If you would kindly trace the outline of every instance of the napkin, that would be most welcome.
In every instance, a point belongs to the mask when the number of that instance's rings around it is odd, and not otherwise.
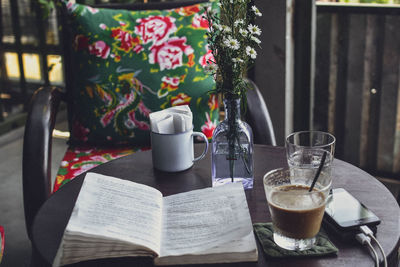
[[[316,242],[313,248],[303,251],[291,251],[281,248],[274,243],[273,238],[273,229],[272,223],[254,223],[253,225],[256,235],[262,246],[263,250],[265,254],[268,258],[274,258],[297,257],[307,257],[326,256],[333,255],[337,254],[338,250],[336,246],[331,242],[326,234],[322,230],[317,234],[316,238]]]
[[[187,105],[178,106],[172,107],[156,112],[150,113],[150,117],[151,131],[156,133],[167,134],[171,134],[184,132],[192,128],[192,122],[193,116],[189,106]]]

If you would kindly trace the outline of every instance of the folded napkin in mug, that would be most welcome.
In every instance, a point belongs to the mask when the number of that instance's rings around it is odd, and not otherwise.
[[[316,237],[316,242],[313,248],[307,250],[301,251],[292,251],[284,249],[275,244],[273,237],[273,228],[272,223],[254,223],[253,226],[254,230],[266,256],[269,258],[299,257],[314,257],[332,255],[337,254],[338,250],[336,246],[331,242],[326,234],[321,230]]]
[[[187,105],[183,105],[181,106],[176,106],[172,107],[156,112],[150,113],[150,117],[151,131],[156,133],[167,134],[171,134],[183,132],[190,130],[192,128],[192,124],[193,116],[189,106]]]

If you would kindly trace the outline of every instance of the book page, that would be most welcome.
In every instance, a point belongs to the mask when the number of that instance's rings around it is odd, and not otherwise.
[[[235,183],[222,186],[192,191],[170,196],[164,198],[163,225],[161,251],[160,257],[168,257],[189,254],[199,254],[211,253],[215,248],[215,253],[219,253],[239,251],[253,251],[256,255],[256,247],[251,220],[243,187],[241,183]],[[251,236],[251,247],[248,242],[241,242],[249,236]]]
[[[158,254],[160,250],[161,224],[162,208],[162,194],[157,190],[148,186],[128,181],[94,173],[88,173],[86,176],[68,224],[65,231],[76,235],[98,237],[108,240],[121,241],[127,242],[149,248]]]

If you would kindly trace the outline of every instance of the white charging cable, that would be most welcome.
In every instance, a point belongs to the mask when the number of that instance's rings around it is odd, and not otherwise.
[[[359,228],[362,234],[371,239],[376,243],[382,255],[384,264],[384,267],[387,267],[387,261],[385,253],[381,245],[378,240],[374,237],[373,232],[368,226],[364,225],[362,226],[359,227]],[[376,252],[373,253],[376,255]],[[356,235],[356,238],[358,241],[357,237]],[[370,244],[372,243],[370,242],[369,242]],[[377,266],[379,266],[378,264]]]
[[[358,233],[356,236],[356,240],[361,244],[364,245],[368,245],[369,249],[373,252],[375,261],[375,266],[378,267],[379,267],[379,258],[377,253],[373,247],[371,243],[371,238],[362,233]]]

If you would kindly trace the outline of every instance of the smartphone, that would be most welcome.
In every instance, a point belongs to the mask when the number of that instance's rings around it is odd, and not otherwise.
[[[324,219],[338,230],[345,231],[351,231],[357,229],[362,225],[367,225],[373,227],[380,223],[380,219],[371,211],[348,192],[342,188],[337,188],[332,190],[332,193],[327,202],[325,210],[325,214]]]

